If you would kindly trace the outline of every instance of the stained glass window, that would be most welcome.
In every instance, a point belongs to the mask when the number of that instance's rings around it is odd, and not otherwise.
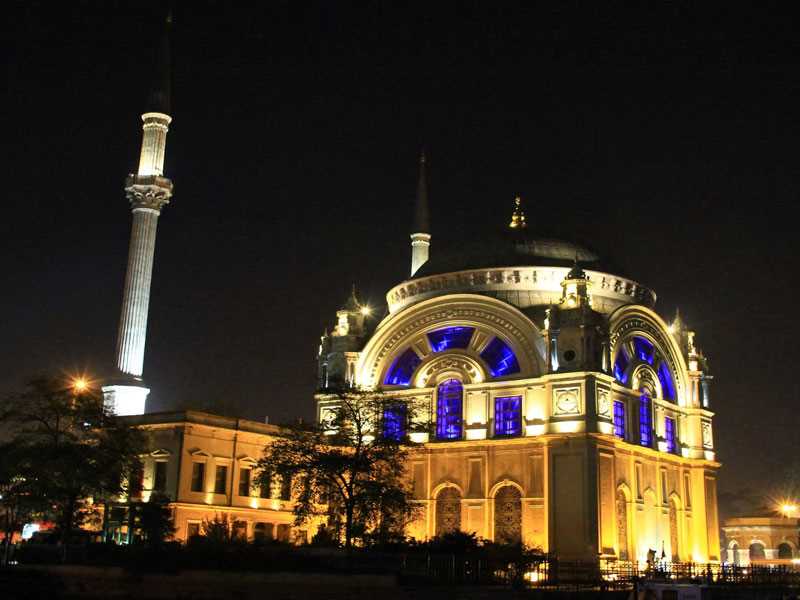
[[[628,378],[627,370],[629,363],[629,358],[624,348],[620,348],[614,363],[614,376],[621,384],[627,384]]]
[[[511,397],[499,397],[495,398],[495,435],[502,436],[516,436],[521,435],[522,431],[521,402],[521,396],[515,396]]]
[[[625,403],[622,401],[614,401],[613,416],[613,427],[614,435],[619,438],[625,439],[626,424],[625,413]]]
[[[651,447],[652,443],[652,429],[651,406],[650,398],[646,395],[642,395],[640,398],[640,443],[642,446]]]
[[[448,327],[430,332],[427,334],[433,352],[441,352],[452,348],[465,349],[468,347],[475,329],[471,327]]]
[[[391,385],[410,385],[412,375],[421,362],[420,358],[412,348],[409,348],[399,356],[392,365],[385,378],[384,384]]]
[[[647,339],[636,335],[633,339],[634,351],[637,358],[641,361],[651,365],[653,364],[655,353],[654,345]]]
[[[438,385],[437,392],[437,417],[436,430],[437,438],[449,440],[460,439],[462,431],[462,406],[463,388],[461,383],[455,379],[449,379]]]
[[[665,417],[665,434],[666,446],[667,452],[675,453],[677,449],[677,444],[675,426],[675,420],[670,417]]]
[[[480,355],[487,364],[493,377],[498,377],[519,372],[520,368],[515,355],[511,348],[502,339],[495,337],[486,347]]]
[[[662,361],[659,365],[657,372],[658,377],[661,384],[663,398],[667,400],[674,401],[675,399],[675,388],[672,376],[668,365],[666,361]]]
[[[406,428],[406,422],[407,408],[405,404],[397,404],[385,408],[383,416],[383,434],[385,438],[392,439],[396,441],[400,441],[404,437]]]

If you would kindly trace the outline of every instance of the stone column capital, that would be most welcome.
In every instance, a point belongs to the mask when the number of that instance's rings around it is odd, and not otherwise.
[[[133,210],[141,208],[153,210],[159,212],[165,205],[169,203],[172,193],[173,185],[170,179],[155,175],[144,176],[140,175],[129,175],[125,184],[125,192]]]

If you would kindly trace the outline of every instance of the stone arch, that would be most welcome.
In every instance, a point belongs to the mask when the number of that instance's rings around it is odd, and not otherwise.
[[[385,373],[396,356],[408,348],[414,348],[421,356],[422,364],[417,367],[416,373],[420,372],[441,355],[427,351],[425,337],[429,331],[446,326],[476,327],[476,334],[481,333],[480,339],[474,339],[470,350],[459,354],[478,354],[493,337],[499,338],[511,347],[519,363],[520,371],[515,377],[534,377],[545,372],[545,349],[544,339],[537,326],[518,309],[509,304],[491,297],[471,294],[453,294],[433,298],[417,303],[407,309],[388,315],[377,327],[375,333],[360,354],[357,367],[356,384],[360,387],[372,389],[381,385]]]
[[[461,529],[461,503],[462,495],[461,490],[457,486],[445,484],[437,487],[438,491],[435,496],[435,534],[437,537]]]
[[[782,559],[792,559],[794,555],[794,550],[791,544],[786,541],[782,541],[777,547],[777,558]]]
[[[522,542],[522,494],[521,487],[510,482],[506,482],[498,488],[493,496],[494,510],[494,542],[505,544],[517,544]]]
[[[727,553],[727,558],[728,562],[731,562],[736,565],[739,565],[739,544],[735,541],[731,541],[728,546]]]
[[[755,560],[764,560],[766,557],[766,550],[765,546],[762,542],[758,541],[753,541],[749,547],[749,558],[751,562]]]
[[[640,336],[651,342],[663,357],[672,377],[676,389],[674,402],[680,406],[686,406],[688,402],[687,398],[688,382],[688,369],[681,350],[673,337],[668,333],[668,326],[659,315],[652,310],[640,305],[626,305],[613,312],[610,316],[610,336],[612,365],[622,345],[635,336]],[[657,368],[655,361],[652,368]]]

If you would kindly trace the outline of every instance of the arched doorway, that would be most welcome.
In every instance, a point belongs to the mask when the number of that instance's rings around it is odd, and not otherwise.
[[[515,486],[507,485],[500,488],[494,497],[494,542],[504,544],[516,544],[521,543],[521,493]]]
[[[459,530],[461,525],[461,495],[457,488],[451,487],[446,487],[439,492],[436,499],[436,512],[435,516],[436,528],[436,536],[440,536],[447,533]]]
[[[679,544],[679,526],[678,511],[676,503],[674,499],[670,499],[669,506],[669,523],[671,551],[672,562],[678,562],[680,559]]]
[[[729,546],[728,553],[728,558],[727,556],[728,561],[738,566],[740,564],[739,559],[738,544],[734,542]]]
[[[619,488],[616,495],[617,538],[618,552],[618,556],[619,560],[629,560],[628,537],[628,521],[627,500],[624,491]]]
[[[766,558],[765,553],[765,546],[761,543],[755,542],[750,545],[749,550],[749,557],[750,561],[759,560],[763,560]]]
[[[793,551],[791,545],[785,542],[778,545],[778,559],[791,559],[793,556]]]

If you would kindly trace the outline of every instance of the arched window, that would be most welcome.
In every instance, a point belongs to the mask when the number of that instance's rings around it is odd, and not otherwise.
[[[414,372],[421,362],[420,358],[412,348],[408,348],[396,359],[390,368],[384,380],[384,384],[389,385],[402,385],[407,386],[411,384],[411,379]]]
[[[649,365],[658,381],[662,399],[675,402],[677,398],[676,388],[671,368],[666,356],[654,344],[650,339],[640,335],[634,335],[624,343],[619,345],[613,364],[613,373],[618,382],[627,386],[635,379],[634,372],[640,372],[639,365]],[[653,389],[650,397],[656,397]]]
[[[521,542],[521,495],[519,490],[515,486],[507,485],[499,489],[494,500],[494,507],[495,517],[494,530],[495,542],[503,544],[517,544]]]
[[[756,542],[750,545],[749,550],[749,557],[751,561],[756,560],[765,560],[765,548],[763,544]]]
[[[468,348],[474,332],[474,328],[470,327],[448,327],[429,332],[427,335],[431,348],[433,352],[441,352],[450,349],[464,349]]]
[[[436,499],[435,510],[436,510],[435,519],[436,535],[440,536],[447,533],[460,530],[461,520],[461,496],[458,490],[453,487],[446,487],[439,492]]]
[[[437,391],[437,416],[436,433],[438,439],[447,440],[456,440],[461,438],[462,432],[462,409],[463,387],[460,381],[453,379],[449,379],[439,384]]]
[[[520,367],[516,357],[510,346],[500,338],[495,337],[480,354],[481,358],[486,362],[493,377],[499,377],[520,372]]]
[[[784,543],[779,544],[778,549],[778,559],[790,559],[793,557],[793,553],[792,548],[790,544],[784,542]]]

